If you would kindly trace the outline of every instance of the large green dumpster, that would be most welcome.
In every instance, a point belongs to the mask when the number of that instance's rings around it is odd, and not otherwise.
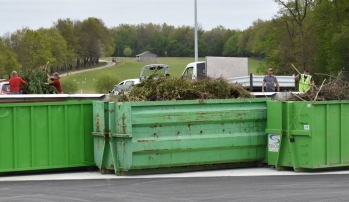
[[[93,149],[93,137],[89,134],[93,129],[93,122],[92,113],[93,115],[92,101],[67,101],[65,102],[48,102],[0,104],[0,172],[24,171],[46,169],[65,168],[87,166],[94,166]]]
[[[268,134],[268,164],[273,165],[279,170],[283,170],[287,167],[290,167],[297,171],[316,169],[329,169],[349,166],[349,124],[347,123],[349,119],[349,101],[297,102],[293,102],[289,101],[285,102],[271,101],[267,101],[268,112],[268,116],[266,133]]]
[[[265,160],[267,139],[265,132],[266,122],[266,99],[237,99],[235,100],[202,100],[180,101],[143,102],[108,103],[100,102],[93,102],[94,124],[94,140],[95,162],[101,170],[112,170],[119,175],[129,171],[134,171],[143,169],[176,167],[248,162],[259,162]]]

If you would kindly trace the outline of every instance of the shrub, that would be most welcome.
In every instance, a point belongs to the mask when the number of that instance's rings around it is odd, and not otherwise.
[[[102,74],[97,77],[97,80],[95,84],[95,90],[98,94],[99,93],[107,94],[110,89],[111,91],[114,87],[114,85],[118,84],[120,80],[117,76],[112,75],[108,74]]]
[[[128,47],[127,46],[124,50],[124,55],[128,57],[132,55],[132,49]]]
[[[69,76],[68,76],[63,79],[65,80],[61,80],[61,84],[63,92],[67,94],[73,94],[77,93],[78,89],[77,83]]]

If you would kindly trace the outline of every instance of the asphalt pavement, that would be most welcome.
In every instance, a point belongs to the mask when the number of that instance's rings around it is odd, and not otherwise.
[[[230,201],[239,201],[243,202],[258,201],[268,202],[309,201],[349,201],[349,175],[345,174],[337,175],[336,174],[328,175],[298,175],[276,176],[249,176],[217,177],[190,177],[168,178],[135,178],[113,179],[81,180],[14,181],[0,182],[0,201],[39,201],[37,202],[80,201],[88,202],[97,201],[104,201],[131,202],[135,201],[148,202],[157,202],[172,201],[177,202],[188,201],[192,202],[199,201],[213,201],[217,202]]]

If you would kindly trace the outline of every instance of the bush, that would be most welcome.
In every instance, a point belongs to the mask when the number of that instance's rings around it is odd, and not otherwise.
[[[61,80],[61,84],[63,92],[67,94],[73,94],[77,93],[78,89],[77,83],[69,76],[68,76],[63,79],[65,80]]]
[[[110,89],[111,91],[114,87],[114,85],[118,84],[120,80],[119,78],[113,75],[107,74],[103,74],[99,75],[95,84],[95,90],[98,94],[99,93],[107,94]]]

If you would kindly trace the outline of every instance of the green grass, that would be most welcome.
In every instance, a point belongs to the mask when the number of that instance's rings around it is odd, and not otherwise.
[[[263,61],[257,60],[250,58],[248,60],[249,74],[251,73],[256,74],[257,74],[257,70],[260,65],[261,64],[265,62]]]
[[[100,74],[105,74],[105,73],[113,75],[117,77],[121,80],[129,79],[138,78],[140,70],[143,66],[147,64],[158,63],[169,64],[170,68],[169,74],[174,77],[180,77],[183,71],[187,64],[194,61],[194,58],[184,57],[186,58],[168,57],[164,57],[158,58],[157,62],[137,62],[135,58],[117,58],[118,64],[111,67],[98,70],[92,71],[76,74],[68,76],[77,82],[78,86],[78,93],[95,93],[94,85]],[[257,68],[259,67],[259,61],[249,58],[249,73],[256,73]],[[111,61],[113,58],[101,58],[101,60],[106,60]],[[62,83],[68,77],[62,77]],[[199,58],[199,61],[203,61],[205,58]]]

